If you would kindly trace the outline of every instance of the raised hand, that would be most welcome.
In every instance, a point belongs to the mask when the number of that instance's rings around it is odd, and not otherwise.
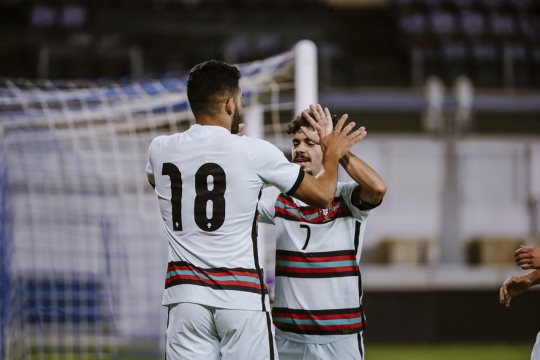
[[[540,269],[540,248],[522,245],[514,252],[514,257],[517,264],[523,269]]]
[[[335,155],[339,160],[347,153],[354,144],[362,140],[367,134],[363,126],[355,131],[352,131],[356,123],[351,122],[346,126],[343,125],[347,119],[344,115],[337,123],[332,133],[322,136],[320,144],[326,156],[328,154]],[[323,132],[323,130],[318,128],[317,130],[320,136]]]
[[[302,112],[302,116],[308,121],[311,126],[310,127],[302,126],[301,129],[304,134],[308,139],[317,144],[320,144],[321,137],[318,132],[323,133],[322,137],[323,137],[331,133],[333,129],[332,117],[329,110],[325,106],[324,110],[320,104],[310,105],[309,109],[313,115],[312,117],[307,109]]]

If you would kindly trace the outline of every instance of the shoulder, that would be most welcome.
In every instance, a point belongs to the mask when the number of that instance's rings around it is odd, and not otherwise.
[[[237,138],[247,146],[260,149],[264,151],[265,150],[271,149],[276,151],[280,151],[276,146],[269,142],[265,140],[261,139],[248,137],[244,135],[245,136],[240,136]]]
[[[354,198],[355,191],[359,186],[356,182],[353,181],[349,182],[337,183],[336,197],[340,198],[347,206],[351,212],[354,218],[364,220],[369,214],[370,208],[365,208],[360,204],[357,203]]]
[[[161,146],[162,146],[163,142],[164,144],[169,136],[170,135],[162,135],[158,136],[153,139],[152,140],[149,146],[149,151],[150,151],[154,148]]]
[[[266,140],[251,138],[245,136],[241,136],[239,140],[243,142],[243,148],[248,159],[257,167],[265,167],[276,162],[288,162],[285,157],[284,153],[274,145]]]
[[[336,197],[345,196],[350,196],[350,195],[358,185],[357,183],[353,181],[349,182],[339,182],[338,180],[336,188]]]
[[[167,140],[166,139],[170,137],[172,135],[159,135],[152,139],[151,144],[151,146],[155,144],[158,144],[163,142]]]

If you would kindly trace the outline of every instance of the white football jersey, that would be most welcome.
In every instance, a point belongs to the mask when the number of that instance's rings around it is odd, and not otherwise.
[[[282,193],[277,188],[265,188],[259,204],[259,221],[275,224],[276,244],[276,268],[275,293],[272,311],[273,320],[276,327],[276,334],[296,342],[315,343],[327,343],[342,339],[344,335],[356,334],[364,329],[365,319],[362,307],[362,289],[359,265],[366,219],[369,212],[358,208],[351,203],[351,195],[358,186],[356,182],[344,183],[339,182],[332,205],[327,209],[319,209],[311,207],[300,201]]]
[[[182,302],[191,302],[220,308],[254,310],[269,310],[267,291],[264,285],[262,269],[258,263],[256,221],[258,200],[264,183],[272,184],[284,192],[294,192],[301,182],[304,174],[297,164],[291,164],[275,146],[263,140],[234,135],[223,127],[192,125],[187,131],[173,135],[155,137],[149,148],[147,174],[149,180],[155,187],[165,229],[169,239],[168,266],[163,301],[164,305]]]

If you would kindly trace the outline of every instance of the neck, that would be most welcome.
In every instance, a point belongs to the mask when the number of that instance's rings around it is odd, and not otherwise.
[[[321,168],[321,169],[315,172],[312,172],[315,174],[314,177],[320,177],[324,172],[324,168]]]
[[[205,116],[197,117],[196,119],[196,123],[203,126],[207,125],[214,126],[219,126],[231,131],[231,122],[230,118],[222,115],[211,116]]]

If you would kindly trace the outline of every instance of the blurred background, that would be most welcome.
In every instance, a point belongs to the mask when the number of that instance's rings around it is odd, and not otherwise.
[[[524,274],[513,262],[513,253],[520,244],[540,245],[540,0],[156,0],[106,1],[0,0],[0,312],[0,359],[108,358],[148,359],[161,357],[166,317],[160,299],[166,260],[166,240],[161,231],[158,205],[144,177],[147,147],[153,136],[186,129],[193,120],[185,99],[185,75],[194,64],[213,58],[241,65],[248,134],[272,141],[290,157],[290,140],[285,131],[287,122],[306,104],[298,104],[298,69],[304,66],[294,48],[301,39],[309,39],[316,46],[315,71],[308,97],[338,114],[347,113],[368,128],[368,137],[353,149],[385,178],[389,190],[382,205],[371,213],[366,230],[361,267],[368,324],[365,338],[367,351],[375,359],[405,358],[409,347],[430,345],[423,355],[411,355],[410,359],[527,359],[540,326],[540,293],[533,290],[516,299],[508,310],[498,304],[498,288],[509,275]],[[260,226],[268,285],[273,286],[272,227]]]

